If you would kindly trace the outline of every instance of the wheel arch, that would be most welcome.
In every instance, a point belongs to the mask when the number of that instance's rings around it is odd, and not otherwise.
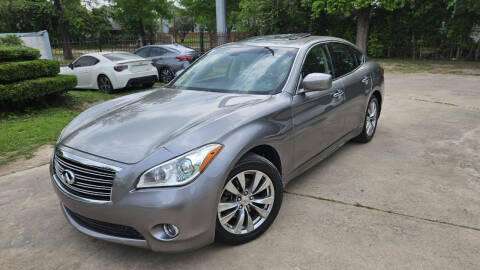
[[[378,118],[380,115],[382,110],[382,106],[383,98],[380,91],[378,90],[374,90],[374,91],[371,96],[371,97],[375,96],[377,98],[378,102],[378,107],[379,105],[378,112]]]
[[[280,157],[277,150],[272,146],[267,144],[261,144],[251,148],[242,155],[239,160],[246,156],[247,155],[253,153],[261,156],[265,158],[271,162],[276,167],[280,174],[281,176],[282,174],[282,163]]]

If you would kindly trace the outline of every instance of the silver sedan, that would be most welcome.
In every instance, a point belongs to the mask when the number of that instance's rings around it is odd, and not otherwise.
[[[88,109],[73,120],[62,132],[56,144],[51,164],[52,183],[61,203],[62,210],[69,222],[80,231],[90,236],[114,242],[168,252],[196,249],[217,240],[228,244],[242,244],[257,238],[271,226],[281,207],[284,185],[333,153],[344,144],[352,140],[364,143],[369,142],[374,136],[382,106],[384,83],[383,71],[380,66],[369,60],[352,44],[344,40],[331,37],[317,37],[304,34],[291,34],[259,37],[225,45],[211,50],[164,87],[111,100]]]

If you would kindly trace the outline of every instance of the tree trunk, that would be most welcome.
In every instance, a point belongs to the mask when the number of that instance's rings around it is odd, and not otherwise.
[[[416,42],[415,36],[416,35],[412,34],[412,60],[415,60],[416,58],[417,53],[416,50],[416,45],[417,47]]]
[[[139,25],[139,33],[141,38],[142,44],[142,46],[146,46],[147,45],[146,36],[143,23],[142,19],[140,19],[139,22],[138,27]]]
[[[371,7],[367,7],[359,10],[357,14],[357,24],[356,41],[356,45],[363,51],[361,52],[367,53],[368,36],[369,30],[369,18],[371,10]]]
[[[63,55],[65,60],[73,60],[73,56],[72,51],[70,47],[68,34],[63,16],[62,7],[60,1],[61,0],[54,0],[54,4],[56,11],[58,19],[59,26],[62,43]]]
[[[479,39],[478,44],[475,54],[475,59],[474,57],[475,61],[476,61],[480,60],[480,41]]]
[[[456,58],[456,60],[460,60],[462,54],[462,50],[460,46],[457,46]]]

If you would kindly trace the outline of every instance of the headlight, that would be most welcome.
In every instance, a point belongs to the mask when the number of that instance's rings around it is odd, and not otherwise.
[[[209,144],[189,152],[183,155],[156,166],[143,173],[137,185],[137,188],[160,187],[184,185],[192,181],[201,173],[222,147],[220,144]]]

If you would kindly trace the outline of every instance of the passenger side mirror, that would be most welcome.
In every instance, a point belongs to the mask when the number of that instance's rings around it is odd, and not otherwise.
[[[303,93],[317,91],[321,91],[330,89],[332,86],[332,82],[333,80],[331,75],[330,74],[320,73],[310,73],[303,79],[302,84],[302,88],[299,92],[299,93]]]
[[[71,64],[68,64],[68,67],[73,70],[74,68],[74,67],[73,63],[69,63]]]

